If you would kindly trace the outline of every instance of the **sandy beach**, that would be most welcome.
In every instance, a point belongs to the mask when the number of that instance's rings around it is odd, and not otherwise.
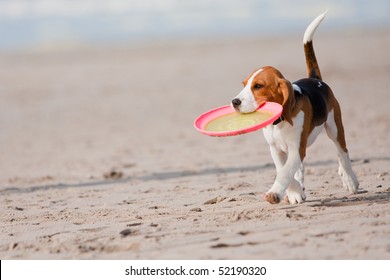
[[[294,81],[306,76],[301,34],[277,38],[241,38],[221,40],[163,42],[158,43],[58,50],[0,53],[0,259],[390,259],[390,59],[390,29],[344,31],[316,34],[314,45],[324,79],[332,88],[341,105],[349,152],[362,189],[357,195],[350,195],[343,187],[337,172],[337,155],[332,143],[323,132],[306,154],[306,203],[299,205],[269,204],[260,198],[272,185],[276,172],[266,143],[261,131],[235,137],[215,138],[202,135],[193,128],[193,122],[198,115],[213,108],[225,105],[241,90],[243,79],[256,68],[270,64],[279,69],[288,80]]]

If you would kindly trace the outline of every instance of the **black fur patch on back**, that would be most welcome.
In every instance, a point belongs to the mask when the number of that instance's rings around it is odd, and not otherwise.
[[[328,107],[327,103],[329,91],[330,90],[329,86],[322,81],[318,79],[310,78],[304,78],[293,83],[301,89],[302,95],[306,96],[310,101],[312,107],[313,113],[313,122],[316,127],[322,124],[326,121],[328,114]],[[296,98],[299,98],[300,93],[295,91]]]

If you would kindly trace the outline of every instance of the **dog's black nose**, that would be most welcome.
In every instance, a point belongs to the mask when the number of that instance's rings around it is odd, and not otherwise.
[[[236,108],[238,108],[241,104],[241,100],[237,98],[236,98],[232,100],[232,105]]]

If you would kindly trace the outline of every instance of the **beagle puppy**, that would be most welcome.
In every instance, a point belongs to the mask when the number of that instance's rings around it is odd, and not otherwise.
[[[324,127],[328,136],[334,143],[338,152],[339,172],[344,186],[350,193],[354,194],[358,192],[359,183],[352,169],[346,144],[340,106],[329,86],[323,82],[314,51],[312,39],[317,28],[325,16],[325,12],[312,21],[305,31],[303,41],[308,77],[292,83],[285,79],[277,69],[267,66],[256,70],[245,79],[243,90],[232,100],[231,104],[236,111],[242,113],[249,113],[255,111],[267,101],[279,103],[283,106],[282,116],[272,124],[262,129],[270,148],[271,154],[276,167],[277,175],[274,184],[263,197],[268,202],[273,204],[278,203],[284,198],[286,202],[293,204],[304,202],[306,198],[304,184],[304,168],[303,163],[306,153],[306,148],[312,144]]]

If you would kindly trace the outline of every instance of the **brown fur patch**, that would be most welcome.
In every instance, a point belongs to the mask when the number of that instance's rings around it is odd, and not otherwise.
[[[263,199],[267,201],[272,204],[276,204],[280,202],[280,199],[277,193],[266,193],[265,195],[264,193]]]

